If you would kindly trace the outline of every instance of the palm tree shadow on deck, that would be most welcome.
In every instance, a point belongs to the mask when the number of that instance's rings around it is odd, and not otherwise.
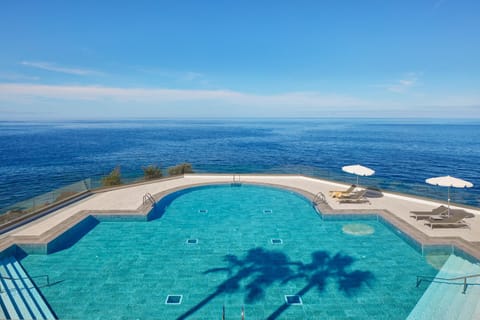
[[[226,273],[227,277],[214,291],[176,319],[185,319],[202,308],[219,295],[245,291],[245,303],[251,303],[263,299],[268,288],[275,284],[284,285],[291,281],[303,280],[305,285],[295,293],[301,297],[313,289],[324,291],[327,281],[332,280],[336,281],[338,290],[344,292],[348,297],[369,281],[375,279],[370,271],[350,270],[355,261],[353,257],[339,253],[332,256],[326,251],[316,251],[311,254],[311,262],[291,261],[287,255],[281,251],[269,250],[262,248],[253,248],[248,251],[244,258],[233,255],[225,255],[226,266],[207,270],[202,273],[207,274],[221,272]],[[289,308],[289,304],[283,303],[266,319],[276,319]]]

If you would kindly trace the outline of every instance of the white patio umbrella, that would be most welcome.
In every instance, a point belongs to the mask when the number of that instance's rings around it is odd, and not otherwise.
[[[376,172],[375,171],[367,167],[357,164],[355,165],[351,165],[342,167],[342,170],[345,172],[357,175],[357,185],[358,187],[359,177],[360,176],[370,176],[374,174]]]
[[[439,186],[448,187],[448,215],[450,215],[450,187],[463,188],[468,188],[473,187],[472,183],[461,179],[449,176],[444,176],[440,177],[437,177],[426,179],[426,183],[433,185]]]

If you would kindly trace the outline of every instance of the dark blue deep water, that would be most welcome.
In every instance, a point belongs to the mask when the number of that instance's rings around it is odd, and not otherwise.
[[[426,178],[443,175],[450,175],[471,181],[475,186],[469,189],[455,189],[451,201],[480,206],[480,121],[456,120],[373,120],[363,119],[265,120],[247,120],[153,120],[92,122],[88,121],[40,123],[14,122],[0,122],[0,208],[89,177],[99,177],[108,173],[117,165],[121,166],[122,176],[133,177],[142,175],[141,167],[151,164],[159,164],[163,169],[184,161],[192,163],[196,172],[267,173],[298,173],[350,182],[355,182],[355,177],[341,172],[341,166],[359,163],[373,168],[376,172],[375,176],[361,178],[361,183],[390,190],[446,199],[446,188],[429,186],[424,183]]]

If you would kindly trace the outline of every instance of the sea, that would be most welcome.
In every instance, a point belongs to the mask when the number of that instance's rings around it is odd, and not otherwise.
[[[474,187],[466,189],[452,189],[451,201],[467,205],[480,206],[480,120],[420,119],[187,119],[161,120],[62,121],[48,122],[0,122],[0,209],[16,203],[87,178],[100,178],[119,165],[122,177],[132,179],[143,176],[142,168],[152,164],[160,166],[165,172],[168,167],[185,162],[191,163],[196,173],[267,173],[300,174],[352,183],[356,183],[356,176],[341,171],[344,165],[360,164],[376,170],[373,176],[360,178],[360,184],[381,189],[446,200],[447,188],[428,185],[425,180],[431,177],[450,175],[472,182]]]

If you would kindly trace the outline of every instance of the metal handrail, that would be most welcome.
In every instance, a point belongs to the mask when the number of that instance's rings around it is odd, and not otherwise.
[[[239,184],[241,183],[240,179],[240,175],[233,174],[232,180],[233,180],[232,184]],[[238,181],[237,179],[238,177]]]
[[[451,278],[442,278],[438,277],[430,276],[417,275],[416,287],[418,287],[423,280],[428,281],[434,282],[435,280],[448,281],[462,280],[463,278],[463,292],[461,293],[465,294],[468,286],[467,279],[476,277],[480,277],[480,274],[475,274],[471,275],[463,276]]]
[[[325,195],[322,192],[318,192],[314,197],[312,201],[312,202],[316,204],[318,200],[319,201],[323,203],[326,203],[326,199]]]
[[[14,277],[0,276],[1,279],[5,280],[18,281],[26,279],[31,280],[37,278],[46,278],[47,284],[47,286],[50,286],[50,282],[49,277],[48,275],[37,275],[39,276],[23,277],[16,278]],[[3,293],[2,287],[0,284],[0,293]],[[6,289],[8,289],[7,287]]]
[[[156,202],[154,198],[151,194],[147,192],[147,193],[144,194],[143,199],[143,204],[146,204],[147,201],[150,201],[152,205],[155,205]]]

